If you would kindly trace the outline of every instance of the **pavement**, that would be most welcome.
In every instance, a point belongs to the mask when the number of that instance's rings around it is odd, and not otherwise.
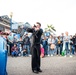
[[[43,72],[38,74],[41,75],[76,75],[76,56],[72,57],[68,57],[67,55],[67,57],[59,56],[55,56],[51,57],[52,56],[48,57],[41,58],[41,68]],[[37,75],[31,71],[31,57],[8,57],[7,68],[8,75]]]

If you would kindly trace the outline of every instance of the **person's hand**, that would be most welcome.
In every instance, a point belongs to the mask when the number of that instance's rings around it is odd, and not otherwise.
[[[39,30],[38,26],[37,28],[36,26],[35,31]]]

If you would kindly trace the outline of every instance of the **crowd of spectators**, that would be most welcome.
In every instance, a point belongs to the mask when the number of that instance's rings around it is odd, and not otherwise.
[[[68,34],[70,33],[66,32],[64,33],[63,33],[59,36],[51,35],[50,33],[50,36],[42,36],[41,41],[41,57],[50,56],[54,56],[58,55],[61,56],[63,52],[65,52],[64,56],[65,54],[65,57],[69,55],[70,56],[72,56],[76,54],[76,34],[74,35],[70,35]],[[25,56],[31,56],[31,39],[32,41],[31,37],[28,36],[28,33],[25,34],[23,39],[21,36],[18,40],[17,36],[12,36],[12,32],[11,31],[8,35],[4,34],[1,34],[0,32],[0,36],[1,36],[6,39],[8,45],[9,45],[10,49],[9,50],[10,54],[12,57]],[[8,46],[7,48],[8,51]]]

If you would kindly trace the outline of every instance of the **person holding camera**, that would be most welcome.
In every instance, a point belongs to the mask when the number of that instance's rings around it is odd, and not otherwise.
[[[34,73],[38,73],[43,71],[40,69],[40,55],[41,53],[40,48],[40,44],[41,36],[43,32],[43,30],[41,28],[41,24],[39,22],[35,22],[37,23],[31,28],[25,27],[25,28],[27,32],[31,32],[32,34],[32,39],[31,46],[32,60],[31,64],[32,70]]]

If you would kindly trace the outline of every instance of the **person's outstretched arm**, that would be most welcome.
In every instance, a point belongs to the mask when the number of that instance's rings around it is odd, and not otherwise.
[[[24,29],[28,32],[29,32],[33,33],[34,29],[34,28],[23,27],[23,29]]]

